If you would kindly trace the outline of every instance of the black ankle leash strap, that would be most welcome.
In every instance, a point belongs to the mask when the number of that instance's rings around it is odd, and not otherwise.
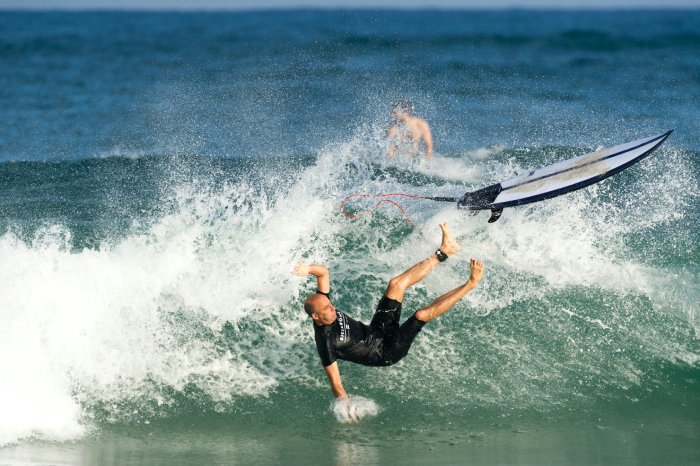
[[[441,249],[437,249],[435,253],[437,257],[440,262],[444,262],[448,257]]]

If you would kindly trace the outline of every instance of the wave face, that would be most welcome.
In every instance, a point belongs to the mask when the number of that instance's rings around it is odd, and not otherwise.
[[[409,292],[405,301],[405,316],[468,278],[468,255],[485,258],[488,272],[482,286],[450,312],[427,326],[402,364],[381,370],[341,364],[349,392],[370,397],[371,409],[393,412],[407,401],[446,418],[469,419],[503,411],[558,418],[599,410],[602,405],[621,410],[671,389],[673,400],[696,403],[698,315],[698,194],[681,188],[699,175],[696,155],[668,146],[638,166],[593,188],[523,208],[507,209],[498,224],[486,225],[486,214],[471,218],[450,205],[409,199],[402,204],[417,227],[413,229],[400,214],[383,208],[354,222],[336,214],[341,195],[350,192],[404,192],[450,196],[484,181],[526,171],[540,156],[528,150],[480,150],[461,158],[438,157],[427,164],[389,163],[376,155],[371,135],[361,132],[351,141],[326,147],[315,158],[266,160],[141,158],[46,164],[25,163],[0,165],[0,175],[21,202],[3,203],[4,232],[0,238],[0,312],[4,324],[0,340],[1,370],[2,444],[23,438],[70,439],[112,425],[171,422],[205,413],[227,413],[238,423],[250,417],[304,412],[300,402],[321,418],[333,418],[324,406],[312,407],[327,391],[313,343],[312,328],[300,305],[314,284],[289,275],[297,259],[327,263],[332,273],[334,301],[339,309],[368,322],[389,278],[429,254],[439,242],[438,222],[448,221],[464,248],[463,257],[455,257]],[[552,160],[585,152],[581,149],[561,147],[546,149]],[[129,190],[90,189],[106,179],[132,186]],[[124,227],[117,210],[132,221]],[[52,169],[65,179],[58,187]],[[425,385],[432,387],[429,401],[424,396]]]

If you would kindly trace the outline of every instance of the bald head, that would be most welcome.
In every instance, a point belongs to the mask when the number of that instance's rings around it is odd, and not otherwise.
[[[324,308],[330,301],[326,296],[318,293],[314,293],[306,298],[304,305],[304,309],[306,313],[310,316],[314,313]]]

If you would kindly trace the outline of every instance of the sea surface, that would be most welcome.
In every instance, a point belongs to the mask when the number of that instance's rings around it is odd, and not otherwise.
[[[172,465],[177,464],[700,464],[700,10],[494,11],[293,10],[237,12],[0,12],[0,464]],[[469,278],[469,256],[483,258],[487,270],[482,285],[445,315],[427,325],[404,360],[389,368],[371,368],[340,362],[340,371],[361,422],[348,425],[342,407],[335,406],[314,345],[312,325],[300,305],[315,283],[289,274],[297,259],[329,265],[335,306],[355,318],[368,322],[389,279],[436,250],[440,222],[447,222],[464,249],[406,294],[404,317]],[[408,219],[387,202],[372,212],[373,198],[355,197],[346,208],[363,216],[353,220],[338,214],[341,201],[350,193],[454,196],[602,147],[674,130],[674,134],[653,156],[598,185],[548,201],[506,210],[498,223],[487,224],[487,212],[471,217],[449,203],[397,198]],[[436,154],[431,160],[387,157],[386,133],[393,101],[407,98],[432,127]]]

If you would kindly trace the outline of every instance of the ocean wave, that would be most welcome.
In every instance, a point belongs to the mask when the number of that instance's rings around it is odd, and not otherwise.
[[[275,409],[296,411],[298,400],[330,395],[313,346],[311,325],[299,306],[314,284],[290,276],[291,265],[298,259],[329,264],[337,307],[367,321],[389,278],[431,252],[440,239],[437,224],[447,220],[464,248],[464,257],[452,259],[406,296],[406,314],[467,279],[469,255],[484,258],[488,272],[482,286],[447,314],[425,328],[405,362],[383,370],[381,378],[364,367],[342,365],[351,397],[367,395],[389,411],[394,404],[419,400],[426,383],[431,386],[430,410],[456,412],[505,406],[512,410],[580,409],[609,400],[624,402],[664,387],[669,376],[698,370],[698,314],[687,302],[698,302],[698,283],[683,273],[688,263],[665,263],[664,250],[650,256],[625,247],[628,235],[652,235],[657,227],[669,224],[681,229],[681,241],[698,242],[686,225],[695,218],[698,199],[692,195],[662,195],[677,183],[686,184],[698,179],[686,152],[666,147],[631,172],[589,189],[542,203],[507,210],[498,224],[487,225],[483,216],[469,217],[452,206],[411,199],[402,204],[417,228],[412,229],[399,214],[380,209],[354,222],[336,214],[340,198],[351,192],[401,192],[457,195],[489,178],[501,179],[542,164],[538,152],[487,148],[457,158],[437,156],[426,166],[380,159],[372,142],[381,129],[323,148],[310,165],[270,161],[266,167],[246,160],[228,160],[227,164],[253,164],[254,170],[209,170],[209,178],[174,161],[170,171],[159,168],[158,203],[166,205],[141,224],[128,226],[116,239],[76,250],[73,230],[60,222],[44,225],[27,238],[8,230],[0,238],[0,355],[0,411],[13,414],[0,418],[0,445],[26,438],[73,439],[106,425],[150,422],[195,412],[250,416],[236,407],[245,403],[259,410],[271,397],[302,390]],[[148,161],[103,159],[89,162],[123,168]],[[683,296],[667,291],[677,275],[685,280]],[[369,403],[364,409],[369,416],[376,411]]]

